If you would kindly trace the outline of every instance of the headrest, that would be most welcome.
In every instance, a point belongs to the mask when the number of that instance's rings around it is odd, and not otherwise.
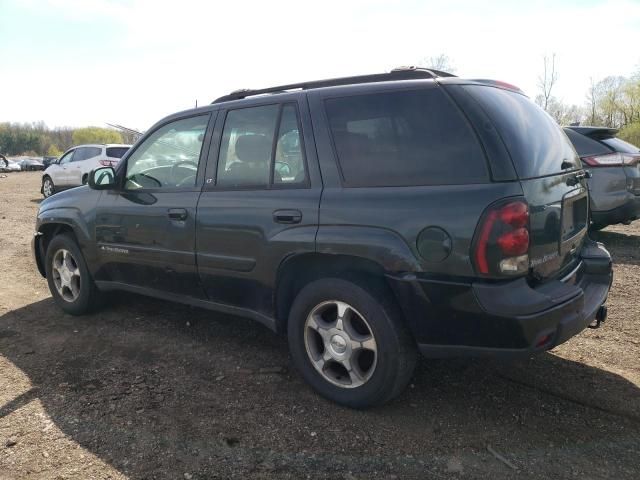
[[[268,161],[271,155],[272,144],[265,135],[253,135],[248,134],[240,136],[236,141],[235,146],[236,155],[241,161],[248,162],[259,162]]]

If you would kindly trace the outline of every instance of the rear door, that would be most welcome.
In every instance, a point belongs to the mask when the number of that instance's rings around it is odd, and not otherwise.
[[[220,111],[209,156],[204,190],[198,204],[197,233],[197,262],[201,280],[209,300],[224,304],[247,308],[271,316],[273,311],[273,288],[279,265],[288,255],[314,251],[321,187],[304,99],[297,94],[280,97],[277,103],[270,99],[263,99]]]
[[[584,172],[580,161],[571,143],[557,123],[547,114],[525,96],[517,92],[490,86],[469,85],[461,87],[477,101],[495,126],[510,155],[530,209],[530,259],[533,276],[539,279],[554,277],[571,268],[574,264],[587,231],[588,221],[588,196],[585,180],[580,178]]]

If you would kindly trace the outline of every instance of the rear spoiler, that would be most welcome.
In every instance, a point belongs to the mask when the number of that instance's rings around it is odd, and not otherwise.
[[[616,136],[619,130],[615,128],[586,126],[584,127],[565,127],[576,132],[594,139],[602,139],[614,137]]]

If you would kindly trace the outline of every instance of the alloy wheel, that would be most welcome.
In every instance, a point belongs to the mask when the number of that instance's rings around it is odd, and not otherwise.
[[[350,305],[342,301],[330,300],[319,304],[311,310],[305,322],[304,329],[304,339],[306,352],[315,369],[321,374],[324,379],[337,386],[344,388],[352,388],[359,387],[366,383],[374,373],[377,363],[377,344],[371,328],[363,315]]]
[[[76,301],[80,294],[81,282],[81,273],[77,262],[71,253],[65,249],[60,249],[55,254],[53,258],[52,265],[53,281],[57,291],[62,299],[70,303]]]

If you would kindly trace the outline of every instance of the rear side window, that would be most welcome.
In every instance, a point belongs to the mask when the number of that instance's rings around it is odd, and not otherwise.
[[[398,186],[484,183],[490,180],[483,151],[470,127],[457,109],[439,88],[421,90],[371,94],[329,99],[325,103],[329,124],[345,185],[355,187],[378,186]]]
[[[617,152],[635,154],[640,153],[640,149],[632,144],[618,138],[613,137],[605,139],[600,140],[612,149]]]
[[[565,132],[571,141],[579,156],[581,157],[597,155],[602,155],[611,153],[611,149],[605,145],[598,141],[588,137],[570,129],[565,129]]]
[[[469,85],[464,87],[480,104],[495,125],[511,156],[518,176],[522,179],[540,177],[580,168],[580,162],[572,145],[559,125],[544,111],[523,95],[499,88],[475,85]],[[562,169],[563,161],[566,168]],[[567,163],[572,166],[567,168]]]
[[[97,147],[81,147],[77,149],[72,161],[74,162],[83,161],[100,155],[102,152],[101,148]]]
[[[108,147],[106,150],[106,155],[107,157],[116,158],[122,158],[127,151],[128,151],[128,147]]]
[[[265,188],[290,186],[299,188],[306,183],[305,163],[296,106],[292,104],[274,105],[250,107],[229,111],[225,120],[219,157],[217,177],[217,185],[229,188]]]

